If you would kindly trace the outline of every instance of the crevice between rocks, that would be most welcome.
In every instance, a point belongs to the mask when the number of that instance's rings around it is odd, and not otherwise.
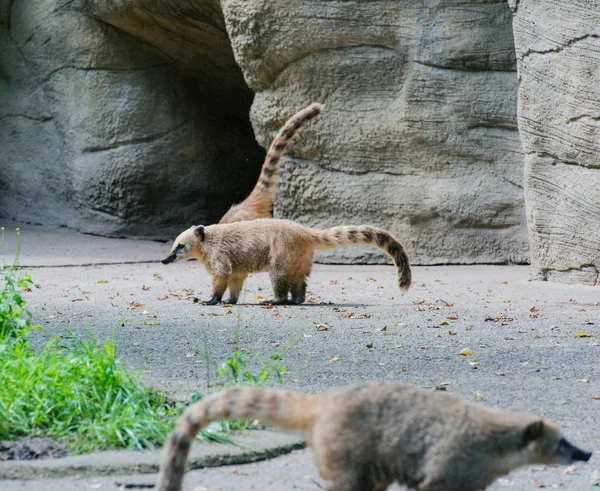
[[[554,160],[553,165],[559,163],[572,166],[576,166],[589,169],[596,170],[600,170],[600,164],[584,164],[574,161],[565,160],[549,152],[544,152],[530,151],[525,153],[525,155],[531,155]]]
[[[552,48],[545,50],[537,51],[539,50],[528,49],[520,58],[521,61],[527,57],[533,54],[541,54],[558,53],[567,48],[571,47],[579,42],[589,38],[600,38],[600,35],[594,34],[585,34],[585,35],[577,37],[567,41],[562,45]]]

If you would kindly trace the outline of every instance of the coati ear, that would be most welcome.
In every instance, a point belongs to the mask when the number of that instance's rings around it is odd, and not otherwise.
[[[195,235],[202,241],[206,240],[205,239],[205,228],[202,224],[198,226],[193,229]]]
[[[526,445],[530,442],[538,440],[542,435],[544,431],[544,423],[542,420],[538,420],[527,425],[524,432],[523,436],[524,444]]]

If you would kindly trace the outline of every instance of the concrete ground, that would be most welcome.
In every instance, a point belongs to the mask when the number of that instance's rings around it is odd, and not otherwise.
[[[215,367],[229,357],[238,343],[244,348],[251,368],[256,371],[269,362],[270,355],[284,352],[284,387],[315,393],[336,385],[368,380],[396,380],[429,387],[445,384],[448,391],[459,393],[468,400],[493,407],[531,411],[559,422],[572,442],[595,453],[589,464],[567,469],[534,467],[516,472],[495,483],[491,489],[531,490],[542,486],[590,490],[600,466],[600,401],[593,397],[600,394],[600,290],[596,287],[567,285],[530,281],[530,268],[519,266],[414,267],[412,289],[404,296],[398,291],[392,266],[341,266],[317,265],[309,281],[310,296],[303,306],[268,308],[257,303],[272,296],[267,274],[254,275],[247,281],[242,305],[207,307],[193,302],[193,298],[210,298],[210,277],[198,261],[165,266],[155,261],[168,253],[169,245],[155,242],[100,238],[67,232],[25,228],[22,234],[21,263],[28,268],[37,286],[27,296],[34,318],[45,326],[33,339],[40,345],[51,335],[72,332],[85,337],[91,332],[99,339],[114,337],[119,344],[121,359],[131,367],[141,370],[148,384],[161,388],[184,400],[190,391],[204,392],[215,379]],[[319,479],[308,450],[300,450],[264,462],[192,471],[186,478],[186,489],[320,489],[325,483]],[[128,484],[149,484],[155,476],[148,474],[122,476],[0,481],[0,489],[117,489]],[[11,259],[15,248],[14,235],[8,235],[2,254]],[[468,347],[471,357],[459,354]]]

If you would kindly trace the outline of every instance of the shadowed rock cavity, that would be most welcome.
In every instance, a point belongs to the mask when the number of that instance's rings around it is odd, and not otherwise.
[[[172,20],[155,15],[121,1],[120,14],[111,13],[109,2],[59,1],[50,8],[40,0],[16,2],[0,1],[0,48],[3,54],[0,67],[0,216],[55,226],[59,225],[97,234],[170,237],[193,223],[215,223],[233,202],[243,200],[255,182],[265,152],[257,144],[247,116],[253,96],[234,60],[220,14],[210,7],[186,13],[176,10]],[[170,51],[169,46],[179,46],[179,51]]]

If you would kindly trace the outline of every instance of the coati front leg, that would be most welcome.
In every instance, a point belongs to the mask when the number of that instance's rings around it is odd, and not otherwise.
[[[212,280],[212,298],[208,301],[202,302],[203,305],[215,305],[222,301],[221,300],[228,286],[230,275],[213,275]]]
[[[247,276],[246,274],[237,276],[232,274],[229,278],[229,291],[230,295],[228,303],[232,304],[236,304],[237,302],[244,283]]]

